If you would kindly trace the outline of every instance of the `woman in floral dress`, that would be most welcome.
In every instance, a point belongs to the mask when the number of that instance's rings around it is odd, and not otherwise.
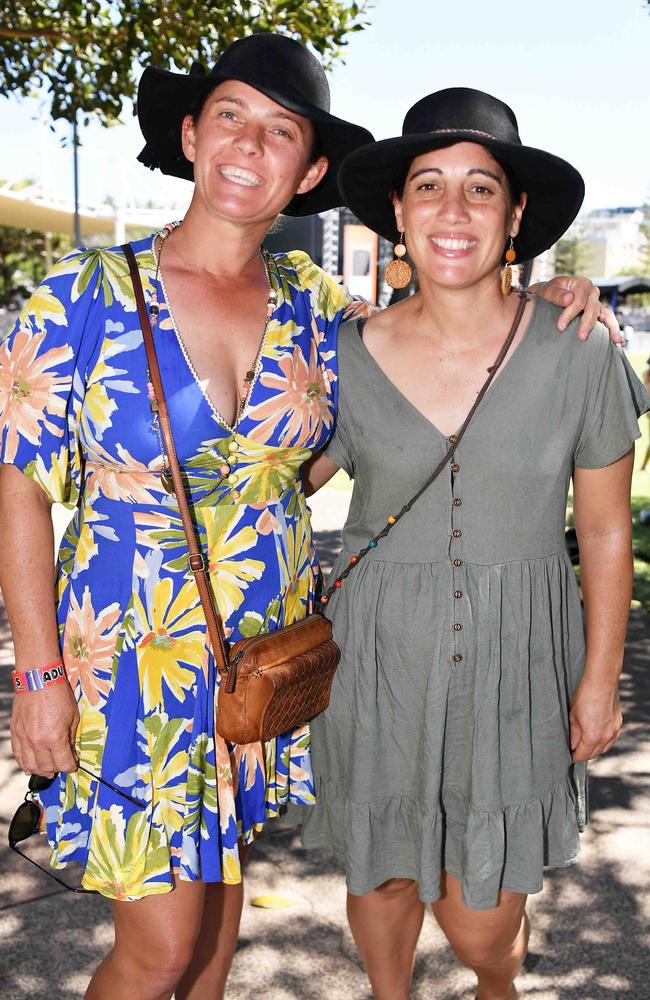
[[[16,697],[12,728],[15,757],[23,770],[55,779],[41,797],[54,868],[76,860],[84,867],[83,886],[112,898],[117,943],[92,979],[89,998],[221,997],[234,948],[241,906],[241,863],[247,847],[283,803],[313,803],[308,727],[301,727],[264,745],[237,747],[215,737],[213,728],[217,681],[177,506],[165,487],[158,430],[150,406],[145,352],[127,265],[122,249],[76,251],[57,265],[27,304],[0,350],[0,522],[3,530],[0,578],[13,629],[18,670],[37,668],[63,655],[68,683]],[[370,134],[329,115],[327,84],[318,62],[296,43],[280,36],[256,35],[231,46],[208,77],[147,70],[140,88],[139,113],[147,144],[141,158],[149,165],[196,180],[192,203],[183,224],[132,244],[155,328],[155,340],[180,461],[184,466],[220,612],[232,640],[290,623],[310,611],[318,572],[300,474],[303,463],[326,444],[333,428],[337,392],[336,333],[351,298],[302,253],[263,255],[258,247],[279,211],[305,215],[339,204],[335,166]],[[76,512],[61,547],[54,581],[50,503],[61,502]],[[592,285],[576,286],[575,311],[585,304]],[[588,326],[598,306],[592,299],[584,320]],[[557,284],[546,295],[563,295]]]
[[[221,997],[240,919],[242,854],[283,803],[313,803],[307,725],[262,745],[233,746],[214,736],[216,674],[175,497],[165,490],[159,433],[150,405],[145,350],[125,254],[116,249],[75,251],[56,266],[25,306],[12,333],[0,346],[1,512],[4,529],[1,580],[14,635],[17,669],[25,671],[63,657],[68,682],[16,696],[12,732],[15,756],[25,771],[56,777],[41,797],[54,868],[76,860],[84,867],[83,885],[113,899],[117,944],[93,977],[88,997]],[[280,209],[304,215],[339,204],[337,185],[329,175],[345,152],[369,138],[369,133],[327,114],[327,83],[319,62],[295,41],[267,34],[233,44],[208,77],[179,76],[149,69],[140,90],[140,117],[148,144],[142,157],[150,164],[171,153],[155,132],[179,88],[177,170],[196,177],[192,204],[182,224],[132,244],[154,325],[155,341],[180,461],[185,468],[215,594],[229,636],[234,640],[291,623],[311,609],[318,572],[299,469],[331,434],[336,402],[335,330],[350,296],[302,253],[265,255],[258,248]],[[75,511],[59,553],[53,602],[51,502]],[[283,105],[274,77],[279,63],[293,90]],[[304,90],[302,115],[297,109],[296,88]]]

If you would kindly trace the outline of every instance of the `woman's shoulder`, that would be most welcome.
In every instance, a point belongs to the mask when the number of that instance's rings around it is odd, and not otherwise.
[[[106,247],[82,247],[73,251],[58,262],[45,278],[45,283],[51,283],[63,294],[67,294],[70,304],[91,300],[103,308],[121,307],[127,311],[134,311],[136,307],[132,283],[123,244]],[[152,250],[152,236],[129,243],[134,252],[145,289],[153,278],[156,266]]]
[[[273,259],[282,283],[292,300],[299,295],[307,295],[312,309],[319,315],[328,320],[333,319],[347,307],[351,300],[351,296],[345,287],[313,261],[306,252],[299,250],[292,250],[285,252],[276,252],[271,255]]]
[[[71,342],[86,329],[90,317],[105,312],[116,313],[122,310],[132,313],[136,308],[134,293],[123,248],[118,246],[105,248],[87,247],[76,248],[64,256],[51,268],[23,306],[18,321],[20,325],[33,331],[48,330],[51,338],[57,331]],[[153,263],[151,255],[151,237],[132,243],[145,286]]]
[[[578,337],[578,331],[582,317],[581,313],[562,331],[558,329],[558,321],[562,313],[562,308],[537,295],[535,299],[534,313],[531,321],[533,338],[539,346],[550,347],[568,358],[577,358],[582,365],[590,359],[595,361],[602,360],[615,346],[611,341],[606,327],[598,321],[591,331],[587,340],[583,340]]]

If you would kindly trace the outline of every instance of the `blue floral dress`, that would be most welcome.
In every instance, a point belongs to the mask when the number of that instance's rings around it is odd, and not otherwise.
[[[120,248],[76,251],[61,261],[28,301],[10,335],[0,345],[0,460],[18,467],[54,500],[76,511],[59,551],[56,593],[61,649],[80,712],[77,747],[81,765],[131,796],[133,803],[83,771],[61,776],[42,796],[54,867],[76,860],[84,865],[83,885],[115,899],[134,899],[171,890],[173,872],[188,880],[240,882],[238,839],[249,844],[283,803],[311,804],[314,798],[307,725],[263,745],[233,746],[214,736],[214,712],[218,681],[195,583],[186,561],[186,544],[177,505],[161,484],[161,449],[149,404],[145,352],[126,260]],[[337,399],[336,334],[350,296],[301,252],[275,255],[278,304],[270,321],[259,374],[235,434],[224,425],[197,381],[155,273],[151,236],[133,244],[147,298],[156,288],[160,309],[156,345],[180,461],[186,470],[215,593],[228,635],[234,640],[291,623],[311,610],[318,572],[300,468],[331,436]],[[227,455],[235,468],[229,482],[219,472]]]

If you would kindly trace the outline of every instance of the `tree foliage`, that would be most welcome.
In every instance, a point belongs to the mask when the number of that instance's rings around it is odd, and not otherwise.
[[[41,282],[45,275],[47,266],[47,238],[44,234],[0,225],[0,307],[19,306],[24,298]],[[54,233],[50,238],[49,254],[54,258],[59,257],[73,247],[69,237]]]
[[[593,268],[593,256],[591,248],[585,237],[581,226],[576,225],[562,238],[555,244],[555,274],[570,275],[583,275],[591,273]]]
[[[162,67],[187,69],[197,59],[211,66],[219,52],[235,39],[259,31],[278,31],[312,45],[327,66],[340,57],[350,33],[363,30],[370,0],[241,0],[196,2],[188,0],[9,0],[0,10],[0,92],[30,94],[44,88],[49,92],[51,118],[73,122],[77,109],[84,121],[92,115],[108,125],[119,118],[125,99],[135,97],[138,65],[154,64]]]

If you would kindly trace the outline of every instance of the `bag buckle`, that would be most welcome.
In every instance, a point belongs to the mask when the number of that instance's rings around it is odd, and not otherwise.
[[[193,573],[206,572],[209,568],[207,559],[202,552],[198,552],[194,553],[189,553],[187,558],[188,560],[188,566]]]

